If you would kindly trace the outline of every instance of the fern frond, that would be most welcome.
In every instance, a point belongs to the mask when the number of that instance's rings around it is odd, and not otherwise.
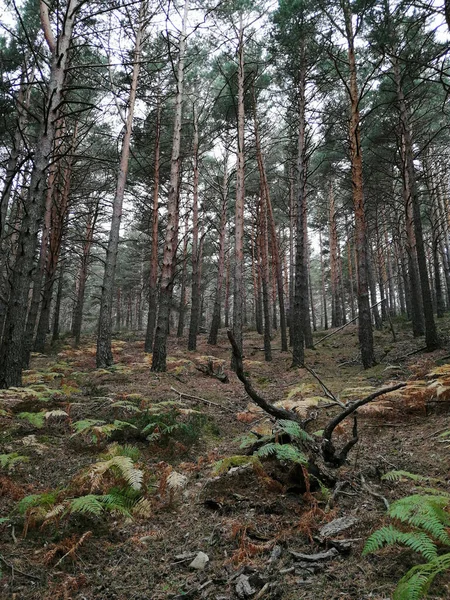
[[[54,418],[64,417],[68,417],[69,416],[67,412],[61,409],[58,409],[54,410],[45,412],[45,416],[44,414],[46,420]]]
[[[406,546],[423,555],[426,560],[431,561],[437,556],[437,550],[436,546],[427,534],[420,532],[403,532],[392,526],[388,526],[380,529],[373,533],[368,539],[363,550],[363,555],[375,552],[383,547],[398,544]]]
[[[171,471],[167,478],[167,485],[170,490],[178,490],[182,489],[187,486],[188,479],[187,477],[175,471]]]
[[[126,456],[116,456],[106,461],[101,461],[95,464],[90,468],[89,472],[92,482],[92,490],[98,487],[105,473],[110,470],[117,470],[122,478],[135,490],[140,490],[141,488],[143,477],[143,472],[140,470],[135,468],[132,459]]]
[[[132,513],[138,517],[145,518],[149,518],[152,514],[152,506],[149,500],[145,498],[140,498],[133,508]]]
[[[132,412],[136,413],[140,413],[142,412],[140,408],[135,404],[129,401],[118,401],[111,404],[111,408],[119,408],[124,409],[124,411]]]
[[[65,503],[61,503],[56,505],[48,511],[45,515],[45,520],[46,522],[57,519],[58,518],[63,515],[67,508],[67,506]]]
[[[72,437],[83,433],[95,426],[102,425],[106,422],[105,421],[94,419],[86,419],[78,421],[72,423],[72,426],[75,431]]]
[[[100,455],[100,459],[107,460],[115,456],[125,456],[131,458],[135,462],[139,460],[140,456],[140,451],[137,447],[129,445],[121,445],[116,442],[109,445],[108,446],[105,453]]]
[[[392,481],[399,481],[404,478],[409,479],[416,482],[437,483],[442,483],[442,480],[426,476],[423,476],[416,474],[403,470],[394,470],[389,472],[382,476],[381,480]]]
[[[312,440],[311,436],[307,432],[303,430],[297,422],[289,420],[278,420],[277,424],[280,428],[283,431],[292,437],[298,440]]]
[[[28,412],[22,412],[17,415],[20,419],[27,420],[30,424],[39,429],[43,428],[45,420],[45,412],[34,413]]]
[[[87,514],[96,516],[100,515],[103,511],[102,496],[90,494],[89,495],[81,496],[77,498],[72,499],[69,503],[69,510],[71,514],[77,513],[82,514]]]
[[[450,545],[450,537],[446,529],[450,526],[450,514],[444,510],[449,505],[449,499],[447,495],[422,495],[416,494],[398,500],[391,505],[388,514],[392,517],[427,532],[435,539],[447,545]]]
[[[397,587],[394,593],[393,600],[419,600],[427,594],[433,581],[437,575],[450,569],[450,553],[445,554],[437,557],[425,564],[418,565],[409,570],[399,582]]]
[[[19,455],[16,451],[8,454],[0,454],[0,466],[9,470],[12,470],[17,464],[25,462],[29,462],[29,457],[27,456]]]
[[[39,494],[35,494],[29,495],[23,498],[18,502],[17,507],[18,510],[21,515],[25,514],[30,508],[37,507],[41,507],[50,508],[56,501],[58,491],[52,491]]]
[[[256,454],[258,457],[263,458],[273,455],[280,460],[289,461],[300,464],[307,465],[308,461],[306,455],[299,451],[297,448],[290,444],[286,444],[268,443],[261,447]]]

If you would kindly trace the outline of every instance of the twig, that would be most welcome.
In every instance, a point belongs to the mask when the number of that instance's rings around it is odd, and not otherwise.
[[[364,477],[365,476],[361,475],[361,480],[363,488],[370,494],[376,498],[380,499],[384,504],[387,510],[389,510],[390,506],[389,502],[388,501],[385,497],[371,489],[366,482]]]
[[[188,394],[187,394],[178,390],[173,387],[169,388],[174,392],[180,396],[180,401],[182,397],[183,398],[189,399],[202,402],[211,405],[215,406],[223,410],[230,412],[234,414],[234,410],[230,409],[212,401],[196,396]]]
[[[304,364],[302,366],[316,379],[322,388],[323,391],[326,396],[327,397],[342,408],[346,408],[346,405],[338,399],[324,383],[313,369]]]
[[[0,560],[10,569],[11,569],[12,573],[18,573],[26,577],[39,581],[41,580],[41,578],[28,573],[23,572],[13,565],[7,562],[5,558],[0,554]]]

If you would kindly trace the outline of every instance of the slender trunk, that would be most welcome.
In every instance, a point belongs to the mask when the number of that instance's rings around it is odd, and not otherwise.
[[[259,234],[261,253],[261,264],[260,262],[261,271],[263,307],[264,341],[264,353],[266,361],[272,361],[271,340],[271,329],[270,306],[269,288],[270,282],[270,273],[268,255],[268,233],[267,204],[263,187],[261,185],[260,204],[260,223]]]
[[[82,328],[83,310],[84,305],[86,284],[88,276],[88,268],[90,257],[90,253],[93,240],[94,232],[99,210],[99,200],[97,199],[94,205],[90,206],[87,220],[86,231],[80,267],[78,274],[78,281],[76,301],[73,318],[72,334],[75,339],[75,347],[79,346]]]
[[[148,303],[148,315],[144,350],[148,353],[152,351],[153,345],[154,332],[157,314],[157,290],[158,268],[158,225],[159,219],[158,210],[159,192],[160,170],[160,151],[161,129],[161,107],[160,98],[158,94],[156,129],[154,155],[154,182],[153,195],[152,218],[152,238],[150,265],[149,290]]]
[[[179,309],[179,315],[177,331],[177,338],[181,338],[184,333],[184,325],[186,309],[186,302],[187,288],[186,284],[187,272],[187,250],[189,237],[188,234],[188,219],[189,214],[187,211],[186,217],[183,246],[182,259],[183,264],[182,268],[181,279],[180,300]]]
[[[78,123],[75,123],[66,166],[62,169],[63,175],[63,188],[59,202],[54,196],[51,214],[51,233],[49,243],[49,251],[47,257],[45,273],[45,280],[43,288],[42,305],[34,346],[35,352],[43,352],[45,345],[47,333],[50,327],[50,312],[53,289],[60,253],[68,210],[70,189],[72,176],[73,158],[75,150],[78,130]]]
[[[425,328],[425,339],[427,350],[432,351],[438,348],[440,345],[433,313],[432,299],[427,269],[427,261],[423,237],[422,220],[420,212],[420,202],[417,189],[415,172],[413,151],[409,118],[406,102],[401,84],[400,72],[399,68],[398,61],[394,61],[394,70],[397,88],[397,97],[400,115],[400,119],[405,157],[406,171],[408,176],[409,198],[411,203],[412,209],[418,266],[422,296],[422,300]]]
[[[0,349],[0,388],[21,385],[23,346],[30,279],[30,274],[33,270],[33,265],[38,233],[40,229],[44,212],[46,175],[52,151],[59,109],[63,101],[63,91],[65,75],[73,29],[77,13],[82,3],[80,0],[68,0],[63,22],[63,28],[58,37],[57,41],[50,45],[52,56],[50,75],[45,98],[45,116],[38,135],[30,183],[18,241],[19,252],[16,257],[11,278],[11,293],[8,305],[2,342]]]
[[[330,251],[330,268],[331,290],[331,327],[340,327],[343,323],[342,317],[341,294],[339,259],[339,243],[337,231],[337,224],[335,204],[333,184],[334,183],[330,182],[329,197],[329,229]]]
[[[105,267],[102,288],[98,329],[96,361],[97,368],[103,368],[113,364],[113,358],[111,346],[112,336],[112,312],[115,274],[116,270],[122,214],[123,201],[128,172],[130,147],[137,87],[140,68],[141,47],[145,20],[145,14],[146,0],[142,0],[139,13],[139,21],[137,27],[133,59],[134,64],[128,102],[128,109],[123,140],[115,195],[113,203],[113,212],[105,263]]]
[[[325,269],[324,264],[323,255],[322,234],[319,228],[319,245],[320,253],[321,275],[321,283],[322,291],[321,295],[322,301],[322,310],[324,330],[328,330],[328,322],[327,299],[326,295],[325,274]]]
[[[238,93],[237,104],[237,168],[235,212],[235,243],[234,286],[233,315],[233,335],[239,350],[243,355],[243,321],[244,299],[244,215],[245,193],[245,169],[244,146],[245,121],[244,102],[244,86],[245,74],[244,51],[244,33],[243,18],[241,12],[239,26],[237,88]],[[231,367],[235,368],[234,353],[231,360]]]
[[[225,265],[225,252],[226,232],[228,205],[228,153],[226,153],[224,161],[224,174],[222,186],[222,196],[221,213],[219,237],[219,245],[218,268],[214,303],[213,314],[210,332],[208,340],[208,344],[217,345],[217,338],[221,320],[221,310],[222,294]]]
[[[164,245],[159,301],[159,309],[157,323],[154,337],[152,363],[152,371],[161,372],[166,371],[167,346],[170,306],[172,298],[173,280],[175,272],[176,250],[178,223],[178,202],[180,187],[180,148],[181,140],[184,81],[184,66],[185,60],[187,20],[189,5],[189,0],[185,0],[182,29],[180,37],[177,73],[177,91],[176,96],[170,178],[167,208],[167,221]]]
[[[57,290],[53,320],[52,335],[52,343],[55,343],[59,339],[60,329],[60,316],[61,308],[64,286],[64,269],[63,264],[61,261],[59,268],[58,286]]]
[[[224,314],[225,312],[224,321],[224,325],[227,330],[229,327],[229,300],[230,294],[229,296],[230,286],[230,273],[231,269],[230,262],[230,257],[228,254],[228,258],[226,262],[226,271],[225,294],[225,299]]]
[[[374,352],[373,337],[369,296],[367,267],[368,263],[367,250],[368,246],[366,217],[365,213],[363,189],[363,170],[360,133],[359,93],[357,81],[357,74],[352,17],[348,0],[344,0],[343,5],[346,33],[350,79],[348,88],[350,104],[350,113],[349,134],[353,200],[355,216],[355,234],[358,274],[358,295],[359,339],[362,362],[365,369],[372,367],[376,364]]]
[[[198,123],[198,118],[196,108],[194,105],[193,118],[193,128],[194,132],[193,139],[193,212],[192,235],[192,277],[191,300],[191,310],[188,343],[188,350],[195,351],[197,344],[197,337],[199,326],[200,292],[199,250],[198,247],[199,234],[198,213],[198,194],[199,172],[198,166],[199,148]]]
[[[292,165],[290,165],[289,172],[289,242],[289,337],[290,335],[289,345],[293,346],[293,312],[295,292],[295,226],[296,222],[295,203],[295,185]]]
[[[304,235],[305,230],[304,221],[306,214],[305,207],[306,155],[306,71],[304,46],[303,42],[300,49],[301,55],[301,65],[299,72],[297,97],[298,101],[298,111],[299,123],[298,128],[297,163],[298,177],[297,181],[296,224],[295,275],[294,309],[292,317],[293,349],[292,367],[298,367],[304,364],[305,327],[305,309],[307,305],[307,276],[305,272],[305,261],[306,241]]]

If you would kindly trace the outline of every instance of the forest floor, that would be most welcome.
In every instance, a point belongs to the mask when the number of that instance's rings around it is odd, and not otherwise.
[[[95,370],[95,339],[86,339],[78,350],[67,339],[52,353],[33,356],[31,369],[24,374],[24,387],[0,392],[0,518],[0,597],[21,600],[151,600],[195,598],[218,600],[237,598],[300,600],[390,600],[397,581],[417,560],[415,552],[389,548],[367,557],[360,556],[366,539],[378,527],[387,522],[385,504],[413,492],[415,483],[406,479],[394,482],[381,479],[390,470],[402,470],[440,479],[444,487],[449,484],[449,440],[440,434],[450,429],[450,318],[439,322],[445,348],[432,354],[416,353],[424,341],[412,339],[407,323],[395,322],[397,340],[394,344],[390,330],[374,333],[379,365],[365,372],[358,361],[357,329],[351,325],[306,353],[306,362],[344,403],[360,398],[385,385],[408,380],[408,386],[359,409],[359,442],[350,452],[347,464],[336,471],[337,487],[300,494],[293,470],[273,460],[263,461],[263,471],[241,459],[219,460],[243,454],[238,437],[250,432],[269,433],[274,425],[247,397],[242,385],[229,369],[230,349],[224,330],[216,347],[209,346],[201,334],[197,353],[187,353],[185,340],[170,339],[167,374],[150,372],[151,356],[144,354],[142,339],[114,339],[114,367]],[[309,433],[317,432],[340,409],[331,405],[319,383],[303,369],[290,369],[290,355],[279,352],[279,340],[274,338],[274,361],[265,364],[261,337],[254,333],[245,334],[245,368],[255,387],[268,400],[317,418],[307,426]],[[349,517],[351,526],[329,540],[318,533],[323,525],[340,517]],[[128,504],[110,511],[105,499],[133,481]],[[444,576],[436,580],[431,598],[450,599],[450,580]],[[226,373],[230,381],[223,382],[198,370],[209,366]],[[343,445],[351,434],[351,421],[340,427],[337,445]],[[337,550],[309,561],[292,553],[321,554],[333,547]],[[121,455],[131,457],[127,463],[114,459]],[[196,556],[201,564],[198,570],[191,563]],[[316,342],[325,334],[317,332]]]

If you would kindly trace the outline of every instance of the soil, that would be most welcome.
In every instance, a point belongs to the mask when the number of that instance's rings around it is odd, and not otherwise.
[[[86,338],[77,350],[68,338],[46,355],[34,355],[30,371],[24,373],[24,387],[0,392],[1,455],[16,453],[27,458],[0,469],[0,571],[0,598],[22,600],[152,600],[198,598],[217,600],[240,598],[299,600],[389,600],[400,577],[419,560],[414,552],[392,547],[366,557],[360,556],[368,535],[386,522],[386,504],[413,492],[417,484],[407,479],[392,482],[381,479],[384,473],[398,469],[438,479],[433,486],[449,490],[449,441],[439,435],[449,429],[450,371],[448,348],[429,354],[420,353],[421,341],[412,339],[406,323],[396,322],[397,340],[394,344],[390,331],[375,332],[379,365],[364,372],[358,360],[357,331],[352,325],[306,352],[306,363],[342,402],[359,399],[384,386],[407,380],[407,388],[381,398],[358,411],[359,441],[351,451],[346,464],[335,471],[336,487],[322,491],[313,481],[305,494],[298,490],[299,469],[272,458],[253,465],[240,458],[219,464],[220,460],[245,453],[238,438],[254,430],[258,435],[269,434],[275,425],[247,397],[241,383],[230,370],[230,350],[224,330],[216,347],[206,345],[206,335],[200,335],[197,353],[186,352],[186,339],[170,339],[168,373],[151,373],[151,357],[144,354],[142,339],[117,336],[113,344],[115,367],[105,370],[95,370],[95,340]],[[21,498],[57,489],[63,501],[86,493],[87,471],[106,454],[111,443],[140,450],[135,466],[143,472],[145,491],[151,510],[145,517],[122,515],[116,512],[97,514],[64,514],[40,520],[17,510]],[[290,369],[290,354],[281,353],[279,339],[273,339],[274,361],[265,364],[261,337],[252,332],[245,333],[245,369],[259,393],[271,402],[285,401],[284,405],[314,419],[306,426],[311,435],[341,409],[326,398],[319,382],[303,369]],[[320,539],[319,528],[339,517],[355,517],[354,525],[330,539]],[[110,435],[92,428],[78,433],[75,424],[90,418],[94,428],[117,421],[134,423],[136,428],[118,426]],[[450,599],[450,577],[440,576],[433,586],[430,598]],[[351,436],[352,419],[346,420],[336,433],[336,445],[341,448]],[[335,547],[328,557],[308,562],[291,553],[322,554]],[[225,372],[230,381],[224,383],[198,369],[210,365],[216,373]],[[200,551],[210,559],[202,570],[189,566]],[[40,428],[22,413],[47,412]],[[150,422],[149,414],[162,421],[142,434],[144,416]],[[450,322],[443,321],[440,331],[447,337]],[[180,483],[171,487],[169,476],[176,473]],[[315,332],[316,342],[324,335]]]

